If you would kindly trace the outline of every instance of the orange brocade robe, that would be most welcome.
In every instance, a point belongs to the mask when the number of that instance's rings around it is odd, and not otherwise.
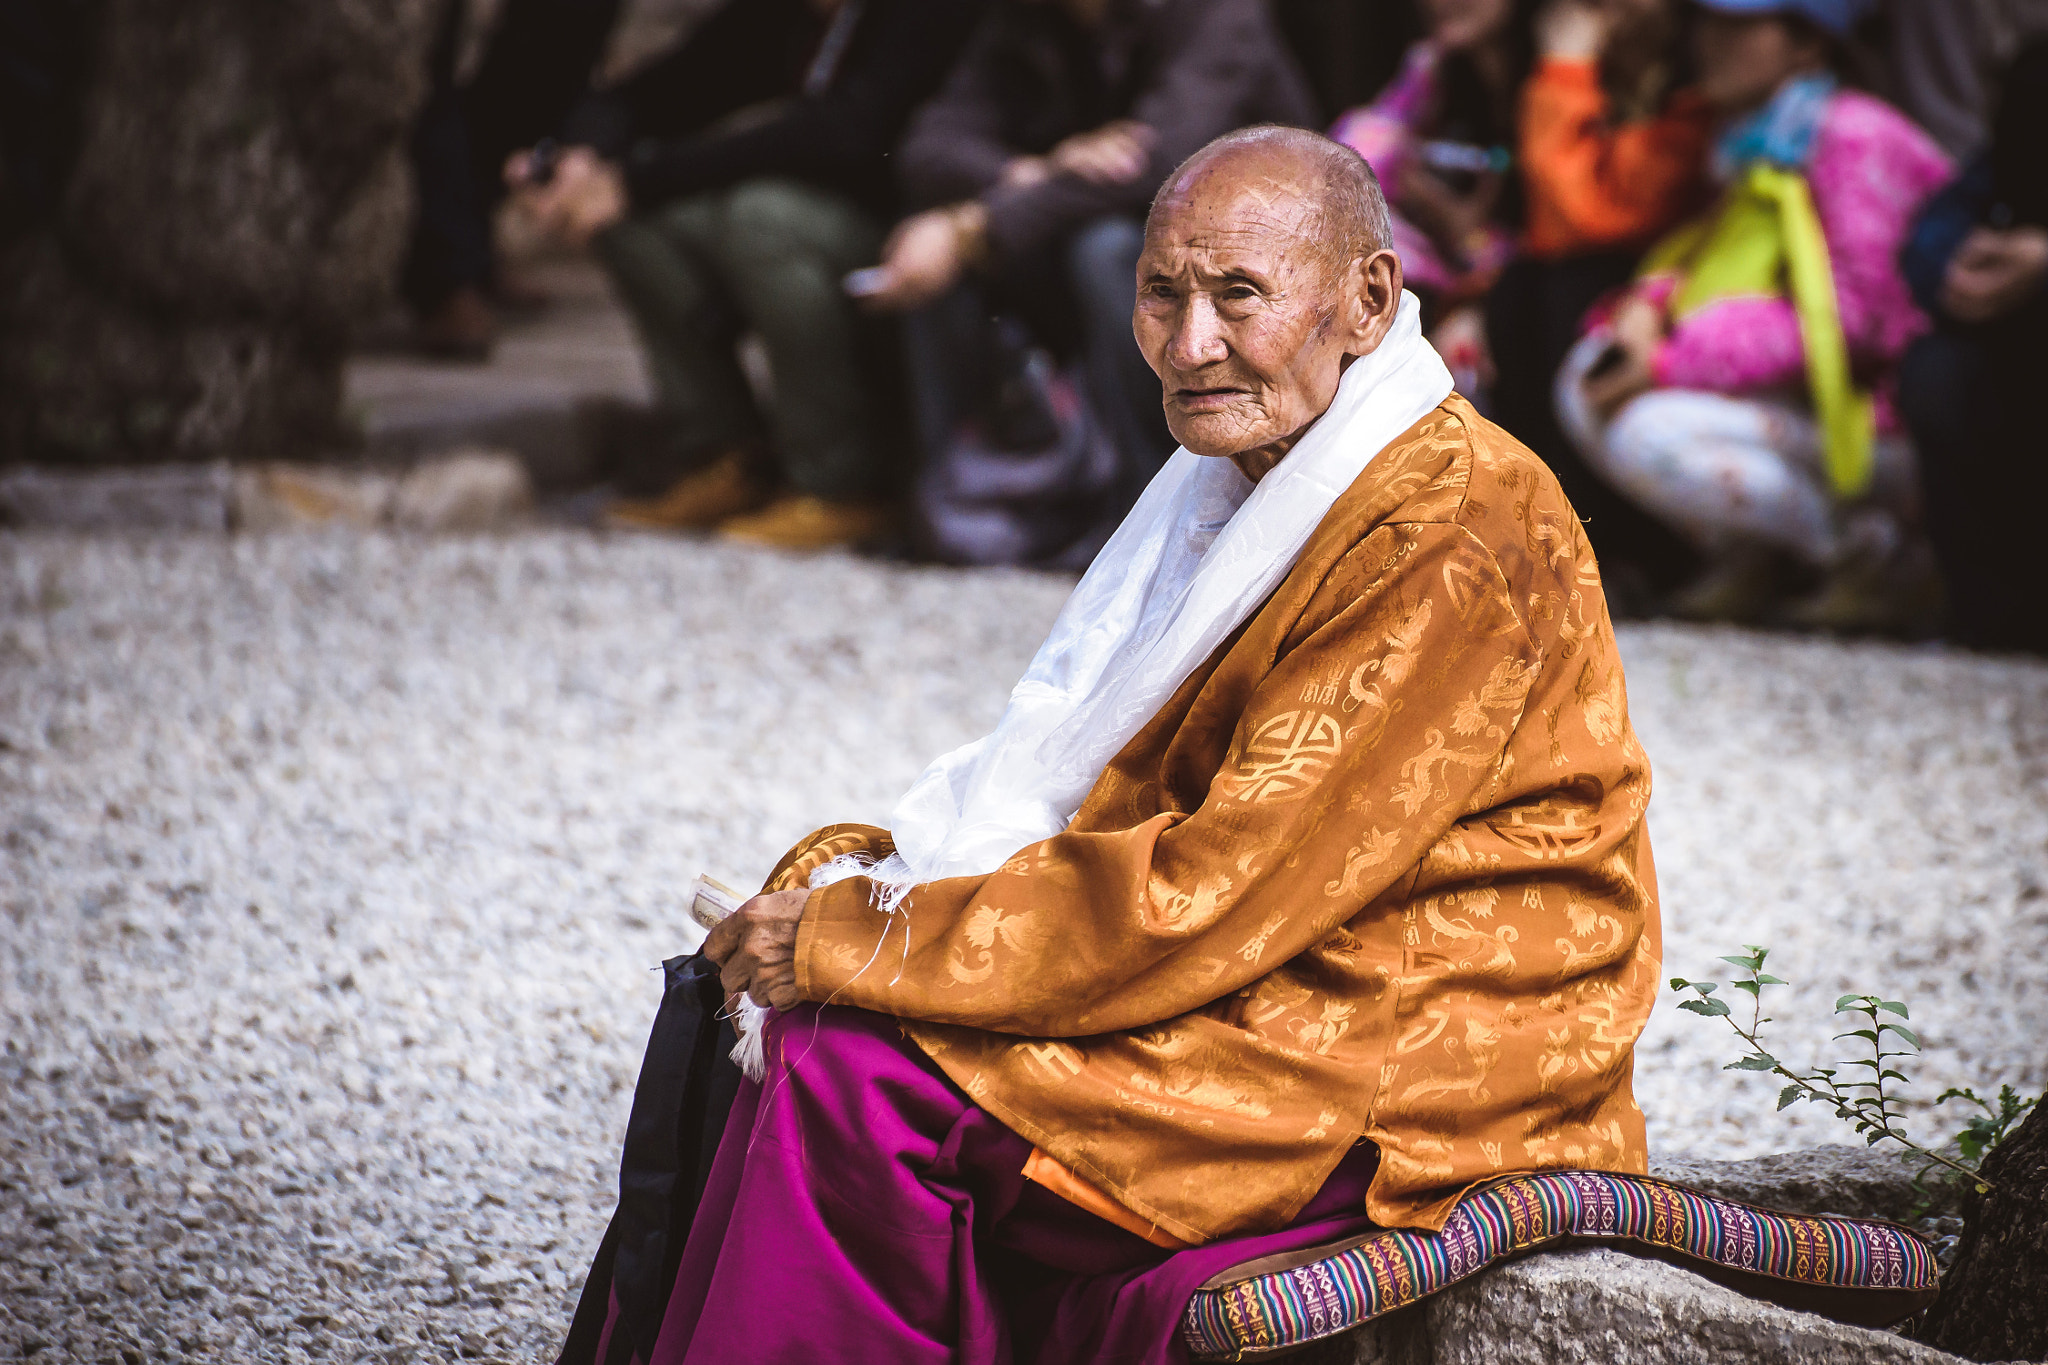
[[[1383,1154],[1366,1207],[1382,1225],[1439,1228],[1461,1190],[1496,1173],[1544,1168],[1646,1169],[1645,1126],[1631,1093],[1632,1048],[1652,1006],[1659,962],[1654,875],[1644,823],[1650,773],[1627,716],[1622,670],[1593,555],[1575,515],[1543,462],[1453,395],[1379,455],[1330,510],[1284,583],[1113,759],[1066,832],[1023,849],[994,874],[924,883],[908,899],[909,943],[870,902],[871,882],[855,877],[812,893],[800,927],[795,960],[802,996],[889,1013],[972,1099],[1139,1219],[1188,1244],[1276,1228],[1294,1216],[1360,1137]],[[770,887],[802,885],[811,869],[843,851],[888,849],[884,831],[846,824],[818,831],[784,858]]]

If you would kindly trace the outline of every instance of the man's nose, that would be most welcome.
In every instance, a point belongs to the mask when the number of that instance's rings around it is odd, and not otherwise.
[[[1228,357],[1229,347],[1224,337],[1221,321],[1212,302],[1204,294],[1190,296],[1181,310],[1167,348],[1167,359],[1174,368],[1181,371],[1192,371],[1221,362]]]

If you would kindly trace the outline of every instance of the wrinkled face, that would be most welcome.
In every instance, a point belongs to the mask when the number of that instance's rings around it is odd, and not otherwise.
[[[1340,325],[1345,277],[1318,247],[1318,216],[1281,169],[1242,158],[1188,174],[1171,188],[1150,228],[1139,264],[1134,329],[1140,348],[1162,382],[1165,417],[1174,437],[1189,450],[1208,457],[1237,455],[1293,436],[1326,411],[1335,394],[1350,334]]]
[[[1693,36],[1698,73],[1698,88],[1706,100],[1724,113],[1739,113],[1758,106],[1771,97],[1785,80],[1823,65],[1826,51],[1801,31],[1774,15],[1739,15],[1708,11],[1699,12]]]
[[[1449,52],[1463,51],[1487,42],[1505,29],[1513,13],[1513,0],[1427,0],[1425,11],[1431,39],[1443,50]]]

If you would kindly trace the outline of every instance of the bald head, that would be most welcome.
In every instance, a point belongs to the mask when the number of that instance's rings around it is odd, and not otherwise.
[[[1260,126],[1217,139],[1183,164],[1162,187],[1148,216],[1133,323],[1140,349],[1161,379],[1166,422],[1180,444],[1199,454],[1229,457],[1254,479],[1284,456],[1295,440],[1328,408],[1346,365],[1380,345],[1399,308],[1402,278],[1377,180],[1356,153],[1311,132]]]
[[[1148,233],[1162,216],[1192,199],[1205,182],[1259,181],[1284,186],[1301,200],[1313,234],[1302,246],[1317,251],[1333,269],[1392,248],[1388,211],[1381,187],[1371,167],[1353,149],[1315,132],[1277,125],[1258,125],[1218,137],[1186,159],[1163,183],[1150,206],[1147,222]]]

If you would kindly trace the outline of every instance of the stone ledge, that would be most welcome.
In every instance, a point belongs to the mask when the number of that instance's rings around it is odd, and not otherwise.
[[[1495,1269],[1368,1327],[1288,1357],[1296,1365],[1856,1365],[1967,1365],[1957,1358],[1891,1332],[1853,1327],[1752,1299],[1672,1265],[1602,1248],[1536,1255]]]
[[[232,468],[225,462],[96,469],[49,468],[23,465],[0,470],[0,524],[38,528],[89,531],[123,530],[227,531],[234,486]]]
[[[483,531],[515,526],[531,512],[534,500],[533,480],[516,453],[469,447],[422,459],[404,469],[365,465],[201,464],[78,470],[24,466],[0,471],[0,525],[60,531],[266,531],[315,526],[377,527],[386,525],[421,531]]]
[[[1574,1365],[1625,1361],[1635,1365],[1942,1365],[1955,1365],[1958,1359],[1890,1332],[1853,1327],[1757,1301],[1677,1267],[1611,1250],[1596,1249],[1536,1256],[1510,1265],[1477,1282],[1453,1289],[1426,1306],[1427,1357],[1410,1359],[1420,1365]]]
[[[1902,1152],[1845,1145],[1828,1145],[1745,1160],[1719,1161],[1688,1158],[1665,1158],[1653,1162],[1651,1174],[1718,1196],[1798,1213],[1827,1212],[1856,1217],[1876,1217],[1911,1223],[1925,1214],[1960,1215],[1960,1192],[1948,1184],[1931,1183],[1924,1190],[1913,1184],[1920,1164]]]

